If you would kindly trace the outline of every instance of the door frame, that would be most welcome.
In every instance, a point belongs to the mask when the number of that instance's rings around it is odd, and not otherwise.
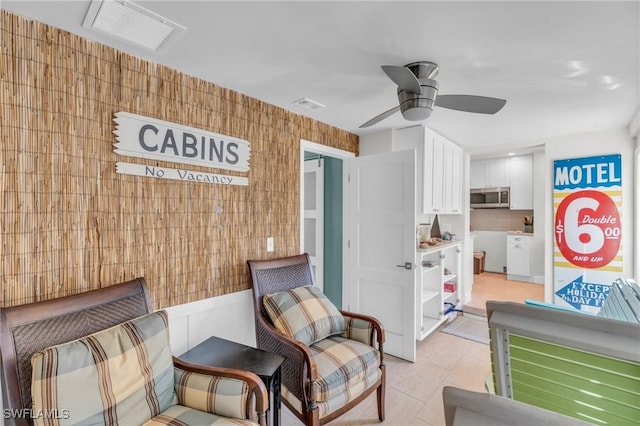
[[[299,242],[300,252],[304,251],[304,160],[304,151],[311,152],[325,156],[343,160],[348,160],[356,157],[355,153],[306,140],[300,138],[300,157],[299,161],[300,173],[299,181],[300,191],[300,207]],[[346,282],[349,275],[349,264],[348,237],[350,228],[349,225],[349,207],[348,202],[349,198],[348,189],[348,172],[343,168],[343,210],[342,214],[343,222],[343,234],[342,238],[343,254],[343,274],[342,272],[343,283]],[[345,287],[343,284],[342,288],[343,300],[343,304],[342,308],[346,309],[344,305],[345,300]]]
[[[324,213],[324,200],[325,196],[324,181],[324,176],[325,172],[324,161],[325,156],[320,155],[316,158],[310,159],[306,159],[303,165],[305,174],[304,181],[302,187],[306,187],[307,173],[315,173],[315,208],[310,212],[315,224],[315,238],[314,245],[315,249],[313,254],[309,253],[310,262],[315,273],[315,283],[324,293],[324,267],[325,263],[324,256],[324,250],[325,246],[324,237],[325,220]],[[310,217],[306,215],[308,211],[306,208],[301,212],[303,215],[303,221]],[[301,237],[309,230],[305,228],[301,233]],[[300,198],[306,200],[305,196]]]

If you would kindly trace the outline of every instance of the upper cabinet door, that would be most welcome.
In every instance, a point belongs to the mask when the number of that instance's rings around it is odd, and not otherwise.
[[[510,173],[511,171],[509,158],[498,158],[496,159],[487,160],[485,164],[485,187],[510,187]]]
[[[445,210],[445,201],[444,197],[445,191],[445,178],[444,174],[445,166],[445,139],[434,132],[428,130],[425,134],[425,151],[424,172],[423,213],[428,214],[442,214]]]
[[[510,187],[510,175],[511,171],[509,158],[495,158],[497,159],[480,160],[472,161],[470,167],[470,188]]]
[[[447,143],[447,161],[446,165],[448,169],[446,172],[447,180],[447,191],[445,195],[446,205],[446,212],[450,214],[460,214],[462,211],[462,186],[463,164],[463,151],[461,147],[451,142]]]
[[[470,188],[482,188],[486,187],[485,182],[485,165],[486,161],[482,160],[474,160],[476,161],[471,161],[470,166]]]
[[[510,180],[511,193],[510,208],[513,210],[533,210],[533,157],[529,155],[513,157],[510,160],[511,177]]]

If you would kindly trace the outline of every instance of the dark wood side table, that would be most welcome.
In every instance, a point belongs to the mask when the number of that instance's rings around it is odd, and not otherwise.
[[[280,366],[285,359],[283,356],[258,349],[217,337],[212,336],[178,357],[183,360],[192,363],[210,366],[239,369],[253,372],[262,379],[270,395],[269,409],[272,413],[267,412],[267,423],[276,426],[281,425],[281,394],[280,390],[281,382],[281,371]]]

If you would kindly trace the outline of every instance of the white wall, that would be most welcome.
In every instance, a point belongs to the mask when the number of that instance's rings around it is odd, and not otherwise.
[[[546,158],[544,151],[535,151],[533,154],[533,196],[534,218],[533,253],[533,260],[532,269],[534,282],[542,284],[545,282],[545,232],[547,225],[545,214],[546,194],[544,180],[538,177],[545,176]]]
[[[544,228],[545,290],[545,301],[551,303],[553,299],[553,248],[554,244],[553,221],[553,160],[567,159],[612,154],[622,154],[622,204],[621,218],[623,235],[635,236],[634,227],[634,208],[635,186],[634,177],[635,161],[634,148],[635,142],[631,137],[627,128],[607,131],[569,135],[545,139],[545,177],[544,196],[545,200],[544,221]],[[627,276],[634,276],[634,238],[622,238],[623,260],[623,274]],[[536,215],[537,222],[540,215]]]
[[[635,138],[635,144],[636,148],[635,153],[636,164],[634,181],[636,186],[634,192],[634,220],[636,224],[636,228],[635,239],[636,245],[640,244],[640,172],[637,166],[640,162],[640,107],[636,112],[630,123],[628,131],[631,138]],[[640,250],[636,250],[634,261],[634,278],[637,283],[640,279]]]
[[[393,136],[394,134],[393,129],[387,129],[372,134],[360,136],[359,139],[359,156],[369,155],[381,153],[390,152],[393,150]]]
[[[254,316],[253,307],[253,297],[251,289],[180,305],[173,306],[165,309],[168,313],[171,345],[171,352],[177,356],[200,343],[213,335],[250,346],[256,347]]]

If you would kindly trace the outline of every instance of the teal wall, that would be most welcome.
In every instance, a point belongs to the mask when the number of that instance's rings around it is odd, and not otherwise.
[[[343,253],[342,246],[343,218],[343,160],[325,157],[324,162],[325,175],[324,182],[325,199],[324,204],[324,215],[325,219],[324,230],[324,294],[338,307],[342,307],[342,259]]]

